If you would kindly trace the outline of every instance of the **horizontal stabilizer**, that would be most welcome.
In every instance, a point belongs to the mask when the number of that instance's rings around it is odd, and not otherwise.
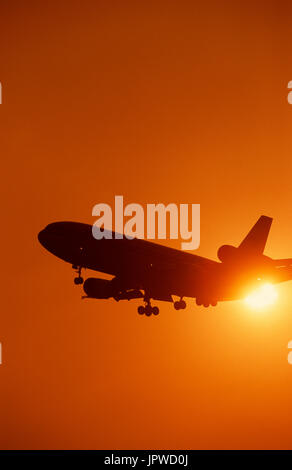
[[[292,265],[292,258],[288,258],[290,259],[276,259],[272,260],[273,265],[276,267],[291,267]]]
[[[249,254],[262,254],[265,248],[270,229],[273,219],[269,217],[265,216],[261,216],[244,239],[239,246],[239,249],[244,251]]]

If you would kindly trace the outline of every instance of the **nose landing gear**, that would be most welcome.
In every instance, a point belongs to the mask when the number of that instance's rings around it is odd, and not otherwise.
[[[79,267],[74,265],[72,267],[76,272],[78,275],[78,276],[74,278],[74,282],[76,285],[80,285],[83,284],[84,281],[82,277],[81,276],[82,267],[80,265]]]

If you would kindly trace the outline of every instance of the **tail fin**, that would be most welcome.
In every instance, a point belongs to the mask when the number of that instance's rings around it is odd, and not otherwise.
[[[239,246],[240,249],[250,254],[262,254],[265,248],[270,229],[273,219],[269,217],[265,216],[261,216],[244,239]]]

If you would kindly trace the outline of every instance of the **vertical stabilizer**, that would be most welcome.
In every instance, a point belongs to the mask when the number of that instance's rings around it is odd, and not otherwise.
[[[251,254],[262,254],[265,248],[270,229],[273,219],[269,217],[265,216],[261,216],[241,243],[238,248],[241,250]]]

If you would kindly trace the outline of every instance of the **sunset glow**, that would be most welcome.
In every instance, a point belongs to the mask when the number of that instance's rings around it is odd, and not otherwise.
[[[275,303],[278,297],[277,291],[274,285],[269,283],[267,283],[262,285],[258,288],[249,294],[245,299],[246,304],[253,309],[260,310],[264,309],[269,306]]]

